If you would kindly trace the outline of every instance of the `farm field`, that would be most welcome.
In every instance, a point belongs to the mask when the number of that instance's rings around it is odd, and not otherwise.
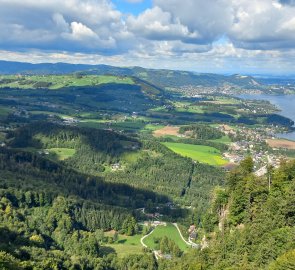
[[[0,76],[0,88],[7,87],[17,88],[24,89],[44,88],[53,89],[59,89],[65,87],[93,86],[103,84],[113,83],[128,84],[134,84],[132,78],[107,75],[100,76],[90,75],[84,76],[78,77],[80,76],[70,75],[51,76],[24,76],[20,77],[12,76]]]
[[[154,239],[157,238],[161,238],[165,236],[174,241],[182,251],[186,251],[189,247],[188,246],[182,239],[180,236],[178,231],[175,226],[171,224],[167,224],[167,226],[157,226],[153,232],[146,238],[145,238],[143,242],[150,248],[153,249],[157,249],[157,243],[154,242]]]
[[[169,135],[175,136],[179,135],[179,127],[173,126],[167,126],[165,127],[164,127],[160,129],[155,130],[153,133],[153,134],[155,137],[159,137]]]
[[[220,151],[217,149],[212,147],[200,145],[195,145],[179,143],[175,143],[165,142],[167,143],[163,143],[164,145],[176,153],[186,157],[192,158],[193,160],[198,161],[202,163],[206,163],[210,165],[217,166],[221,166],[227,164],[228,162],[222,158]]]
[[[275,148],[283,148],[293,150],[295,150],[295,142],[293,141],[286,140],[282,139],[271,139],[267,140],[267,143],[270,147]]]

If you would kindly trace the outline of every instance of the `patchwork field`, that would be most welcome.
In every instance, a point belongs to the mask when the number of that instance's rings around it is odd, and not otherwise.
[[[179,143],[173,143],[167,142],[162,144],[164,144],[164,145],[179,155],[191,158],[196,161],[209,164],[209,165],[220,166],[227,164],[229,162],[222,158],[220,151],[217,149],[212,147],[200,145],[195,145]]]
[[[111,83],[130,84],[135,84],[131,78],[125,77],[106,75],[102,75],[98,76],[94,75],[80,76],[73,75],[45,76],[14,76],[8,75],[10,76],[0,76],[0,88],[7,87],[25,89],[39,88],[58,89],[65,87],[93,86],[103,84]]]
[[[165,127],[154,131],[153,134],[155,137],[159,137],[169,135],[175,136],[179,135],[179,127],[173,126],[167,126]]]
[[[158,238],[158,239],[163,237],[166,236],[170,239],[174,241],[183,252],[189,248],[187,244],[182,240],[176,227],[171,224],[167,224],[167,226],[157,226],[153,232],[146,238],[145,238],[143,242],[150,248],[153,249],[158,249],[157,244],[154,240]]]
[[[283,148],[293,150],[295,150],[295,142],[293,141],[286,140],[282,139],[270,139],[266,141],[269,146],[273,148]]]

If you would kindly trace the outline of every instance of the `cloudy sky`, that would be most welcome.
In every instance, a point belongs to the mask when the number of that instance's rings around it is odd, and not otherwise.
[[[295,0],[107,0],[0,0],[0,59],[34,62],[63,62],[97,64],[101,63],[122,66],[130,66],[137,65],[147,67],[191,70],[201,72],[264,74],[295,74]]]

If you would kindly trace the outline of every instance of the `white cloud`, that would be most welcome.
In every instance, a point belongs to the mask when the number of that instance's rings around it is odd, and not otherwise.
[[[177,19],[174,20],[169,12],[164,12],[160,7],[155,7],[145,11],[137,17],[133,16],[128,16],[126,23],[129,30],[138,36],[141,36],[153,40],[167,40],[198,39],[199,37],[198,31],[190,32],[187,26],[181,24],[179,20]]]
[[[152,7],[137,15],[124,14],[116,9],[115,5],[109,0],[0,0],[0,49],[7,51],[28,51],[32,54],[45,57],[45,51],[56,52],[55,54],[50,53],[49,60],[58,59],[64,54],[64,61],[75,61],[73,57],[82,61],[113,61],[133,64],[156,65],[182,66],[187,69],[195,69],[194,65],[199,66],[198,60],[205,67],[209,65],[216,66],[229,65],[230,61],[233,65],[254,66],[257,60],[257,66],[267,63],[272,67],[268,57],[274,57],[274,63],[283,63],[277,66],[287,66],[294,70],[289,63],[295,63],[295,0],[289,0],[181,0],[154,0]],[[130,3],[143,2],[140,0],[124,0]],[[207,58],[208,64],[204,64]]]

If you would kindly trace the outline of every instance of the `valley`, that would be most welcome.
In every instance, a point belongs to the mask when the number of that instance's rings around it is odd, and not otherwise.
[[[46,261],[48,269],[53,265],[63,265],[60,269],[75,265],[73,255],[77,257],[79,269],[93,269],[94,265],[100,265],[101,269],[112,269],[110,265],[124,263],[134,259],[149,265],[162,265],[163,269],[182,269],[197,256],[201,264],[213,269],[204,257],[203,249],[208,250],[210,258],[214,260],[226,257],[225,263],[229,265],[237,251],[230,247],[232,240],[237,248],[236,236],[247,238],[247,233],[239,230],[238,226],[248,226],[247,213],[249,207],[254,211],[258,206],[264,214],[272,210],[259,204],[255,200],[268,201],[272,205],[276,195],[269,192],[266,177],[273,176],[272,184],[283,194],[286,204],[292,195],[292,185],[288,181],[286,190],[280,190],[287,173],[292,179],[295,153],[291,142],[278,141],[276,134],[292,130],[293,120],[279,114],[278,108],[267,101],[242,99],[223,92],[201,92],[196,95],[183,91],[176,82],[173,91],[162,86],[168,82],[155,71],[139,77],[118,74],[109,70],[107,74],[90,74],[84,71],[71,74],[13,75],[0,75],[0,169],[1,219],[0,236],[10,241],[8,245],[0,242],[0,247],[16,259],[17,269]],[[292,235],[293,213],[275,217],[285,226],[273,225],[273,229]],[[258,267],[263,258],[265,263],[273,262],[270,256],[266,259],[262,256],[251,260]],[[224,244],[228,250],[228,255],[216,253]],[[255,199],[250,206],[243,198],[248,195]],[[252,233],[267,235],[263,228],[257,228]],[[243,179],[249,179],[253,186],[245,184]],[[277,251],[277,257],[284,252],[283,248]],[[224,225],[222,215],[229,221]],[[255,216],[251,211],[252,219],[263,218]],[[228,235],[228,240],[224,240],[224,234]],[[262,244],[257,242],[254,249]],[[233,229],[237,234],[231,235]]]

